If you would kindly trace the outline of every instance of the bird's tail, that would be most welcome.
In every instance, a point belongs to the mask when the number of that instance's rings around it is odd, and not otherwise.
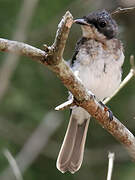
[[[74,113],[71,114],[71,116],[67,130],[62,146],[58,156],[57,163],[57,168],[63,173],[67,171],[70,171],[71,173],[75,173],[81,166],[83,158],[85,142],[89,123],[90,117],[86,111],[85,110],[86,118],[85,115],[79,124],[78,121],[78,115],[77,115]],[[83,112],[84,114],[84,109]]]

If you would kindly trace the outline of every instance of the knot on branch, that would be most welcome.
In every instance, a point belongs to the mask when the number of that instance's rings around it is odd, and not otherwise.
[[[45,44],[44,43],[43,48],[46,53],[45,54],[44,60],[42,61],[43,65],[45,63],[47,65],[54,65],[54,59],[53,61],[54,55],[54,50],[53,46],[48,46]]]

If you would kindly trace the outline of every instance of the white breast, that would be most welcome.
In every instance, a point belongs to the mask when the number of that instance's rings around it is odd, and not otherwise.
[[[116,60],[115,56],[116,55],[111,52],[108,51],[108,52],[104,50],[102,46],[97,45],[93,44],[94,47],[90,48],[90,52],[88,54],[88,49],[85,48],[85,47],[80,50],[77,56],[77,60],[76,60],[72,69],[78,76],[82,81],[84,85],[96,95],[96,97],[102,100],[107,97],[111,96],[113,92],[117,89],[121,81],[121,67],[123,63],[124,59],[124,56],[122,50],[118,49],[118,54],[117,52],[118,59]],[[95,48],[97,49],[92,49]]]

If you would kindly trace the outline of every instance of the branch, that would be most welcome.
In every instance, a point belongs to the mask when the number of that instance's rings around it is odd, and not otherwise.
[[[23,178],[19,168],[16,161],[12,155],[9,151],[8,149],[5,149],[3,153],[4,153],[5,156],[9,162],[10,165],[13,171],[16,178],[16,180],[23,180]]]
[[[73,98],[60,105],[55,108],[55,110],[60,111],[58,110],[63,110],[67,108],[75,105],[74,100]]]
[[[55,41],[54,42],[52,46],[53,49],[54,47],[54,53],[55,53],[57,58],[56,61],[57,63],[62,59],[65,46],[67,38],[68,38],[69,31],[72,24],[73,23],[71,14],[69,14],[71,13],[67,11],[67,12],[60,23],[59,22],[58,29],[56,35]]]
[[[111,180],[113,168],[114,160],[114,155],[115,157],[114,153],[109,152],[108,157],[109,161],[108,165],[108,169],[107,180]]]
[[[11,41],[6,39],[0,38],[0,51],[13,53],[26,56],[31,58],[34,59],[35,59],[41,62],[44,60],[44,56],[47,54],[45,52],[32,46],[28,45],[27,44],[15,41]]]
[[[132,7],[124,8],[119,7],[110,14],[113,16],[121,13],[125,13],[130,12],[134,10],[135,10],[135,7]]]
[[[51,56],[47,57],[46,62],[47,60],[48,59],[52,59],[48,61],[48,64],[50,64],[50,63],[54,65],[55,64],[61,63],[59,62],[62,61],[63,57],[64,48],[65,48],[66,41],[68,37],[69,32],[73,22],[73,18],[69,11],[67,11],[65,15],[64,17],[63,15],[63,19],[60,22],[58,26],[58,30],[57,30],[55,39],[53,45],[51,47],[47,47],[47,45],[45,45],[45,51]]]
[[[29,57],[33,58],[41,63],[46,66],[54,72],[55,72],[58,78],[62,81],[65,86],[73,95],[76,102],[76,105],[80,106],[90,113],[99,123],[102,127],[103,127],[116,138],[119,142],[123,144],[135,161],[135,139],[132,133],[115,117],[114,116],[112,121],[111,122],[108,116],[108,112],[103,110],[105,109],[97,102],[97,101],[94,95],[89,91],[88,91],[74,74],[71,69],[64,60],[63,61],[62,55],[68,35],[71,26],[73,22],[73,20],[72,15],[68,12],[67,12],[59,25],[56,37],[54,44],[50,47],[46,48],[46,52],[42,51],[41,50],[25,44],[6,40],[2,39],[0,39],[0,50],[5,51],[12,52],[16,52]]]

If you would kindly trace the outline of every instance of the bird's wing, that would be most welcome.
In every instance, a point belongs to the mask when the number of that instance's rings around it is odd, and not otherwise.
[[[72,60],[70,62],[71,67],[72,67],[76,59],[76,57],[80,49],[81,45],[83,45],[88,39],[84,37],[83,37],[79,39],[76,44],[74,53],[72,57]]]

